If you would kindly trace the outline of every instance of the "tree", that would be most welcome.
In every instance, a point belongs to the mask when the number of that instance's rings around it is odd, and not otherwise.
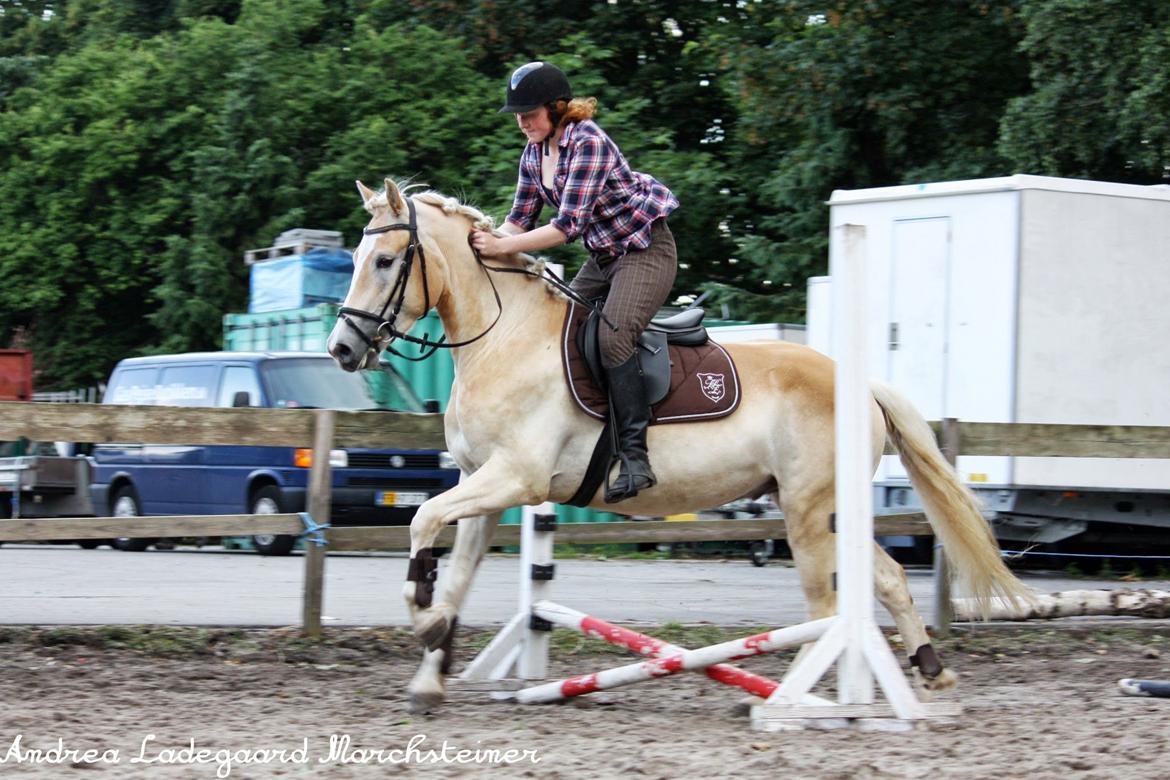
[[[726,219],[737,245],[718,291],[758,316],[803,321],[805,279],[826,270],[828,211],[824,204],[834,190],[999,174],[1006,164],[996,151],[997,122],[1007,100],[1026,91],[1025,61],[1015,50],[1022,31],[1016,12],[1018,0],[980,2],[921,0],[840,0],[836,2],[763,2],[748,6],[756,21],[741,41],[729,40],[736,61],[734,85],[743,111],[729,141],[736,149],[737,185],[729,195],[733,208]]]
[[[1170,5],[1160,0],[1138,0],[1123,3],[1116,0],[1029,0],[1022,9],[1027,31],[1020,48],[1029,58],[1033,90],[1012,100],[1002,121],[1000,151],[1021,172],[1151,184],[1170,179],[1170,53]]]

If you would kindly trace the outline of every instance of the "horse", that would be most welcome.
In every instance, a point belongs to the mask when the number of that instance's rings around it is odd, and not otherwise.
[[[492,229],[492,220],[476,209],[435,191],[412,191],[387,178],[380,193],[356,182],[369,221],[354,253],[355,275],[326,347],[343,370],[352,371],[376,365],[379,353],[401,338],[436,347],[430,340],[405,335],[432,307],[438,311],[454,359],[455,377],[444,421],[446,444],[462,472],[458,485],[420,505],[410,525],[410,572],[403,590],[416,635],[424,645],[423,660],[408,688],[411,710],[429,713],[443,701],[457,616],[504,509],[567,500],[578,490],[603,423],[583,413],[569,396],[558,346],[569,298],[547,280],[542,261],[523,254],[484,261],[468,244],[473,228]],[[834,505],[834,362],[812,348],[785,342],[751,342],[726,345],[740,374],[741,402],[736,412],[717,420],[651,426],[647,440],[658,484],[617,505],[604,504],[601,487],[588,506],[632,515],[663,516],[718,506],[745,497],[771,496],[783,511],[791,550],[811,619],[835,615],[835,536],[829,527]],[[952,575],[985,614],[993,598],[1028,603],[1032,592],[1007,569],[977,500],[942,457],[929,425],[904,396],[883,383],[870,385],[874,469],[888,439],[894,444],[950,561]],[[928,692],[952,688],[957,676],[941,663],[911,599],[904,571],[880,546],[874,545],[875,595],[892,616],[907,648],[915,681]],[[429,553],[443,527],[458,522],[456,540],[433,602]]]

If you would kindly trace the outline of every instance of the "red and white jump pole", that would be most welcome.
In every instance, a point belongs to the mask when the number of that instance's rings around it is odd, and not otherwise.
[[[685,671],[705,669],[724,662],[752,657],[785,648],[801,645],[818,639],[833,622],[833,617],[693,650],[688,650],[597,672],[520,690],[515,693],[515,700],[524,703],[544,703],[675,674]],[[542,613],[541,607],[554,605],[538,604],[534,611],[546,619],[552,610]]]
[[[557,626],[578,631],[583,634],[630,650],[638,655],[659,658],[687,653],[687,649],[611,623],[561,605],[548,602],[534,604],[533,613]],[[738,688],[765,700],[779,687],[779,683],[735,666],[718,663],[701,669],[709,679]],[[589,692],[580,685],[568,685],[569,679],[562,682],[561,699]],[[554,699],[541,699],[548,702]]]

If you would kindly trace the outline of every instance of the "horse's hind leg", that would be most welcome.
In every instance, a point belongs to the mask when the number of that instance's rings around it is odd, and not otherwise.
[[[450,563],[444,569],[440,580],[441,596],[432,607],[418,613],[415,629],[426,644],[423,660],[408,688],[411,712],[420,713],[429,712],[439,705],[445,697],[445,679],[452,665],[453,637],[459,612],[470,588],[474,573],[489,547],[491,537],[500,519],[500,512],[491,515],[461,519],[458,523],[455,542],[450,555]]]
[[[836,538],[830,531],[830,516],[834,509],[833,484],[830,480],[815,490],[805,492],[810,498],[799,498],[792,494],[781,494],[781,507],[784,513],[789,546],[798,572],[810,619],[816,620],[836,614],[836,594],[833,584],[833,574],[836,568]],[[813,647],[812,643],[803,646],[797,656],[798,661]],[[798,666],[795,661],[789,669]]]
[[[943,667],[926,631],[924,624],[913,603],[904,570],[879,546],[875,544],[874,565],[876,596],[894,619],[909,655],[911,666],[916,669],[925,688],[930,691],[940,691],[954,687],[957,678],[954,672]]]
[[[810,617],[815,620],[836,614],[837,595],[833,585],[833,574],[836,569],[836,535],[829,530],[829,517],[833,510],[832,487],[831,483],[821,488],[813,500],[797,501],[790,497],[783,504],[788,532],[788,542],[797,566]],[[909,654],[911,666],[917,669],[926,690],[938,691],[953,687],[956,680],[954,673],[942,667],[921,619],[913,605],[904,570],[875,542],[874,554],[875,595],[895,620]],[[798,658],[811,647],[805,645]]]

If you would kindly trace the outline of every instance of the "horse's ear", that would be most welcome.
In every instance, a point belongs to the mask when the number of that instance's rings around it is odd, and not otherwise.
[[[396,184],[393,180],[388,178],[384,180],[386,199],[391,210],[396,216],[401,214],[406,209],[406,205]]]
[[[376,193],[365,185],[358,179],[355,183],[358,191],[362,199],[363,205],[367,207],[371,200],[376,197]]]

